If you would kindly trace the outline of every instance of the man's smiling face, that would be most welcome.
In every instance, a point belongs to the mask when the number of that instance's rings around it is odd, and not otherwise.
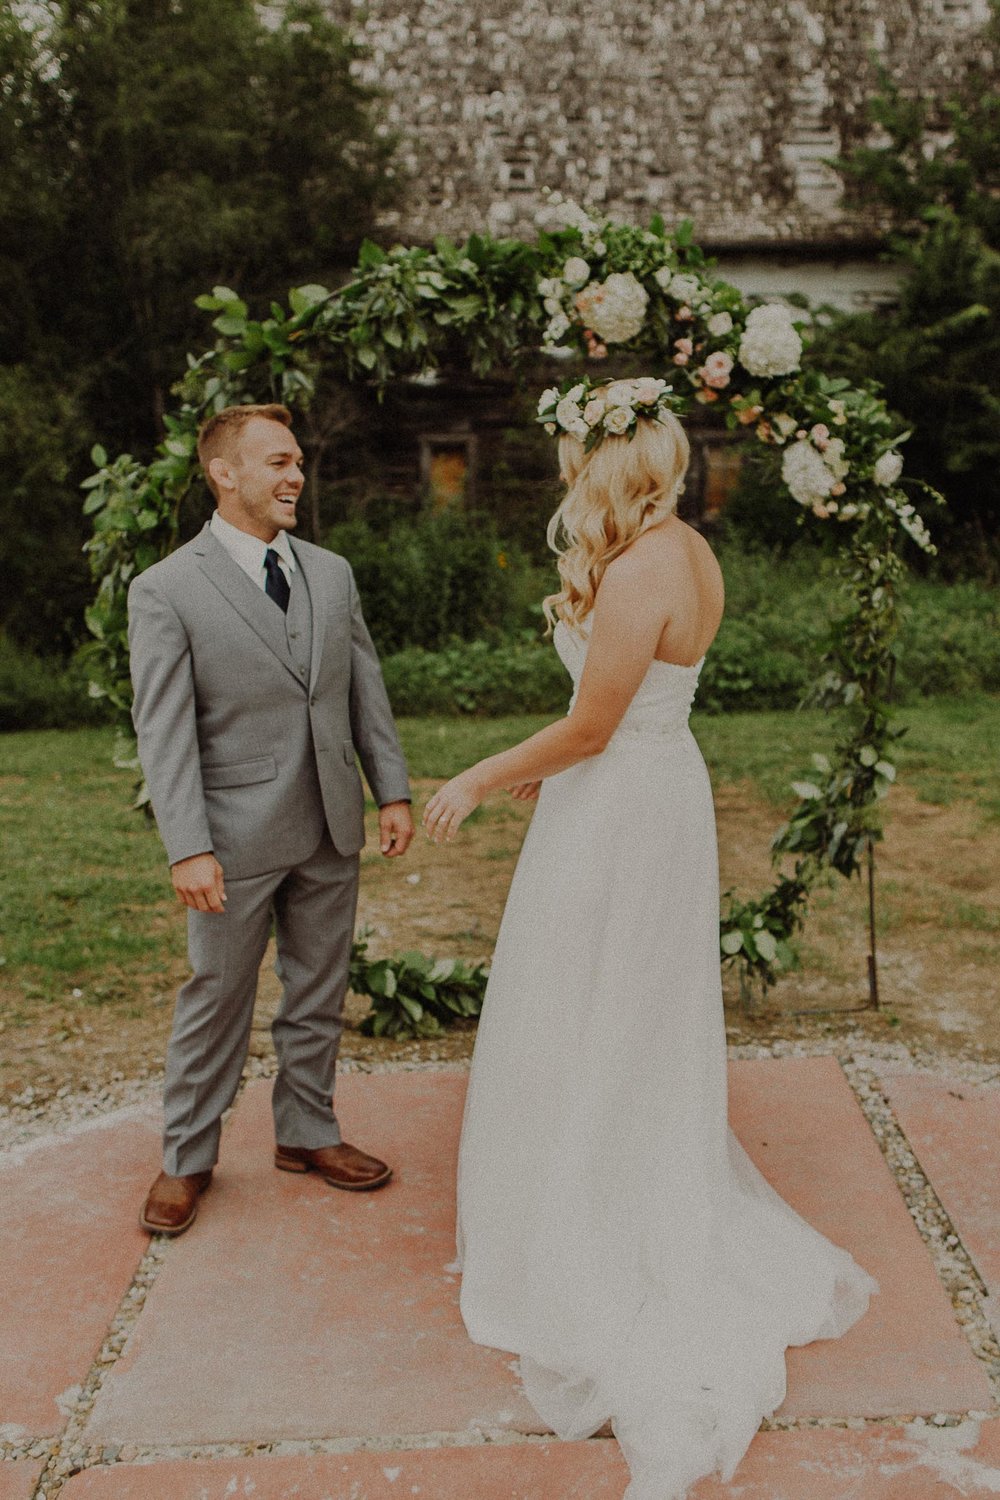
[[[218,488],[218,508],[222,519],[269,544],[280,531],[294,529],[297,523],[296,504],[305,482],[301,467],[303,456],[291,430],[278,421],[265,417],[255,417],[247,423],[240,435],[236,449],[229,459],[213,458],[210,470]]]

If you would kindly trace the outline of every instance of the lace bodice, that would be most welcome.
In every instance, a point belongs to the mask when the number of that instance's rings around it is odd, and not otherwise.
[[[689,716],[704,658],[690,667],[653,659],[613,737],[639,735],[670,736],[687,730]],[[584,668],[589,641],[587,627],[577,633],[560,620],[556,626],[553,639],[557,652],[573,679],[574,691],[570,703],[572,707]]]

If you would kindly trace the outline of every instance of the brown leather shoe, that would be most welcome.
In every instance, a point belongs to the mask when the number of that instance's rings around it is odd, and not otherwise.
[[[192,1175],[174,1176],[161,1172],[152,1187],[140,1215],[140,1226],[152,1234],[179,1235],[192,1224],[197,1214],[198,1200],[211,1182],[212,1168]]]
[[[375,1189],[387,1183],[392,1175],[392,1169],[383,1162],[346,1143],[314,1149],[277,1146],[275,1152],[275,1166],[282,1170],[293,1172],[317,1171],[329,1185],[349,1191],[362,1191]]]

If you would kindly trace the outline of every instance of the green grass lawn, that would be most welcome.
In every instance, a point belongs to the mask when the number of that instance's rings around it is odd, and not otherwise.
[[[0,990],[15,1021],[18,1002],[54,998],[85,975],[82,1004],[126,1003],[133,976],[153,976],[181,951],[182,927],[162,920],[163,907],[172,903],[159,839],[142,817],[130,810],[131,776],[112,766],[113,732],[105,729],[16,733],[0,736],[0,826],[3,838],[0,877]],[[988,821],[1000,819],[997,747],[1000,743],[1000,698],[938,699],[910,707],[899,718],[910,727],[900,749],[900,775],[923,800],[939,804],[968,799]],[[831,726],[823,713],[771,713],[696,718],[695,727],[716,784],[746,783],[774,806],[789,802],[789,781],[807,765],[810,752],[826,747]],[[526,736],[549,721],[543,716],[496,719],[402,719],[399,728],[415,778],[444,778]]]

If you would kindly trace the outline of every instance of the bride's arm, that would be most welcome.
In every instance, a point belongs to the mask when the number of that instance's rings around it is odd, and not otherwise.
[[[510,749],[481,761],[445,784],[428,802],[423,821],[427,832],[436,842],[452,838],[464,819],[490,792],[544,779],[604,750],[646,673],[668,619],[663,559],[659,548],[634,547],[608,565],[596,597],[586,663],[574,705],[568,715]]]

